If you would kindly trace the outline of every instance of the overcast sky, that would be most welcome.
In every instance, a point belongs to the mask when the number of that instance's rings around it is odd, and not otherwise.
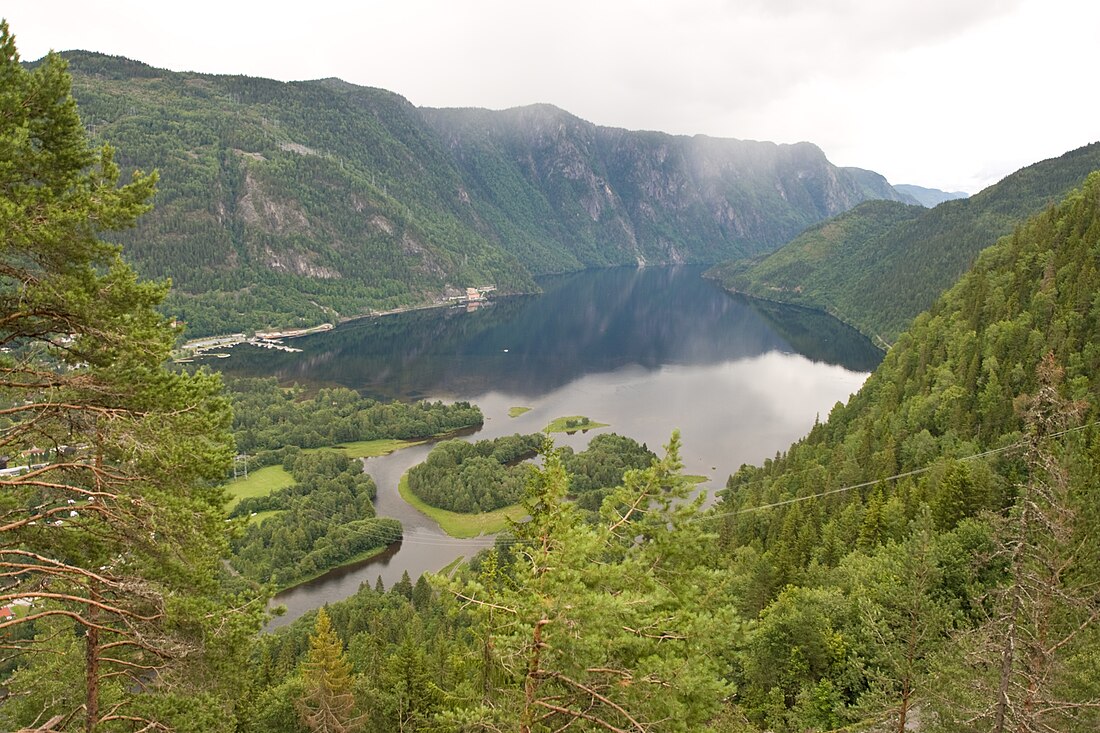
[[[1095,0],[556,0],[547,3],[516,0],[265,1],[211,0],[4,0],[0,12],[9,22],[24,60],[37,59],[49,50],[85,49],[126,56],[168,69],[252,75],[288,80],[334,77],[398,92],[417,105],[502,108],[546,101],[601,125],[781,142],[812,141],[836,164],[876,169],[891,181],[973,192],[1026,165],[1100,139],[1100,96],[1097,92],[1100,4]]]

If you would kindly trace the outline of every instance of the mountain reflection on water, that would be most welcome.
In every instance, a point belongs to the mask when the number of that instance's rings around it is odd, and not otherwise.
[[[708,365],[744,359],[775,351],[800,353],[812,361],[838,365],[855,372],[870,371],[883,354],[852,329],[826,315],[804,309],[758,303],[725,293],[701,277],[702,267],[675,268],[611,269],[582,272],[542,279],[543,295],[504,298],[469,313],[463,308],[422,310],[347,323],[332,331],[294,340],[304,353],[290,354],[239,347],[217,366],[228,374],[273,375],[283,382],[347,386],[380,399],[418,399],[428,397],[470,397],[493,389],[534,400],[587,374],[613,371],[629,365],[655,370],[667,365]]]

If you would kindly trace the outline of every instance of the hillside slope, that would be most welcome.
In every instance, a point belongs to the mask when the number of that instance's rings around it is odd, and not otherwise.
[[[836,168],[813,144],[782,145],[604,129],[546,105],[496,112],[481,110],[420,110],[395,93],[329,80],[285,83],[248,77],[169,72],[125,59],[83,52],[66,53],[81,114],[94,140],[116,144],[123,170],[158,168],[161,178],[155,210],[118,239],[143,276],[172,278],[171,311],[188,322],[191,335],[271,325],[308,325],[400,306],[441,302],[471,286],[495,285],[501,294],[536,290],[532,275],[619,264],[705,263],[774,249],[808,225],[845,210],[871,196],[899,197],[879,175]]]
[[[763,298],[796,303],[830,312],[882,344],[893,342],[915,316],[926,308],[968,268],[977,254],[1029,216],[1053,204],[1100,167],[1100,142],[1020,170],[969,199],[948,201],[928,210],[892,208],[864,205],[829,223],[810,229],[774,253],[755,261],[736,261],[718,266],[709,273],[728,289]]]
[[[303,325],[446,297],[466,287],[495,284],[502,293],[534,290],[528,270],[496,245],[463,198],[459,173],[413,106],[393,93],[330,81],[284,83],[260,79],[167,72],[122,59],[89,54],[69,54],[74,93],[93,138],[118,145],[121,167],[160,170],[157,204],[133,232],[118,239],[144,276],[172,278],[174,287],[169,306],[197,333],[270,325]]]
[[[870,706],[904,717],[914,693],[922,698],[928,730],[986,731],[999,703],[997,674],[1010,671],[1011,719],[1043,722],[1028,730],[1095,729],[1095,660],[1100,602],[1095,593],[1100,550],[1094,531],[1100,498],[1100,255],[1100,172],[1058,206],[1036,216],[980,255],[973,268],[903,335],[860,392],[781,456],[731,476],[718,510],[724,542],[741,577],[740,606],[761,619],[747,648],[740,701],[754,720],[782,730],[804,730],[788,721],[824,714],[810,703],[823,690],[828,693],[827,729],[862,719]],[[1028,708],[1024,696],[1037,694],[1060,703]],[[1012,659],[1001,652],[1006,642],[1031,650]],[[1030,646],[1038,633],[1043,649]]]

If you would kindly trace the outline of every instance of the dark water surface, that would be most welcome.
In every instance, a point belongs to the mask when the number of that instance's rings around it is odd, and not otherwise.
[[[685,472],[710,477],[702,487],[712,495],[741,463],[757,463],[789,445],[859,387],[882,354],[859,334],[826,315],[729,296],[701,276],[701,267],[593,270],[540,281],[545,294],[504,299],[470,312],[463,309],[419,311],[345,324],[334,330],[293,341],[304,352],[291,354],[241,346],[216,366],[231,375],[275,376],[284,383],[347,386],[375,398],[468,400],[481,406],[487,423],[471,440],[540,430],[556,417],[581,414],[611,427],[572,436],[556,436],[556,443],[580,449],[598,432],[615,431],[659,448],[676,428],[682,432]],[[277,601],[289,607],[283,623],[314,607],[348,596],[380,575],[388,588],[407,570],[413,579],[491,544],[491,539],[454,540],[398,497],[396,486],[402,473],[427,455],[426,444],[364,462],[378,485],[377,513],[402,520],[405,539],[382,556],[342,569],[280,595]],[[512,405],[533,408],[518,418],[507,417]]]

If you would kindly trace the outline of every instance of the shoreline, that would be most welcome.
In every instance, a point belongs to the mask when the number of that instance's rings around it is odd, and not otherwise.
[[[346,324],[405,313],[459,307],[472,310],[493,305],[496,300],[520,296],[538,295],[538,291],[503,294],[472,301],[435,301],[419,305],[401,306],[381,311],[372,310],[365,314],[341,317],[334,323],[328,322],[311,327],[295,329],[277,329],[255,332],[251,337],[243,332],[204,336],[186,341],[175,350],[181,354],[173,360],[185,363],[199,357],[210,356],[225,358],[228,354],[210,353],[221,348],[232,348],[240,344],[249,343],[262,347],[297,352],[302,350],[282,345],[281,340],[301,337],[329,331]]]
[[[396,544],[400,544],[404,539],[404,526],[402,526],[402,536],[393,542],[366,550],[335,565],[312,574],[295,580],[289,585],[276,587],[271,598],[316,580],[341,569],[358,564],[371,559],[385,552]],[[399,443],[382,452],[353,457],[360,459],[383,456],[430,441],[444,440],[459,435],[474,428],[480,428],[480,425],[474,425],[424,438],[410,440],[388,439],[379,439],[379,441],[398,440]],[[303,449],[313,451],[325,449],[340,450],[345,446],[339,445],[323,448]],[[352,441],[351,444],[366,442],[377,442],[375,441]]]
[[[518,292],[501,294],[474,301],[435,301],[426,304],[406,306],[402,306],[382,311],[371,311],[366,314],[337,318],[337,325],[343,325],[349,323],[411,312],[432,310],[448,308],[465,307],[469,310],[475,310],[480,307],[489,306],[499,300],[516,297],[539,295],[543,291]]]
[[[800,309],[811,312],[820,313],[831,317],[852,329],[864,337],[876,348],[885,353],[894,346],[877,334],[868,334],[853,322],[833,310],[828,306],[819,306],[782,300],[740,290],[734,287],[725,285],[718,277],[704,273],[702,277],[715,283],[720,289],[729,294],[763,302]]]
[[[393,542],[366,550],[336,565],[317,572],[313,574],[296,580],[289,585],[277,587],[272,595],[272,600],[278,595],[320,578],[329,573],[373,558],[383,553],[394,544],[399,543],[403,540],[403,536]]]

